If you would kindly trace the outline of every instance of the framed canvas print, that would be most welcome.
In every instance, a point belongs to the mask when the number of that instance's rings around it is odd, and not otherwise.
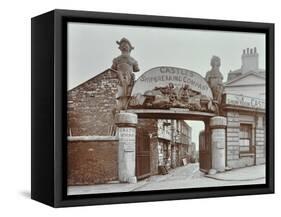
[[[153,201],[273,193],[274,189],[274,24],[264,23],[137,15],[61,10],[55,10],[32,19],[32,198],[36,200],[55,207]]]

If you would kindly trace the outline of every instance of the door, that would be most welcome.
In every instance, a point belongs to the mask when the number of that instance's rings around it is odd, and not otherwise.
[[[199,133],[199,156],[200,170],[204,172],[208,172],[211,168],[211,160],[212,162],[211,153],[211,144],[210,129],[206,123],[205,121],[205,130]]]
[[[136,145],[136,173],[137,179],[142,179],[147,177],[150,176],[150,138],[147,131],[145,129],[141,128],[137,128]]]

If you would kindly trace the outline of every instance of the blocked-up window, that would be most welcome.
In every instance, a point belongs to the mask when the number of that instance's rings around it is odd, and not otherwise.
[[[248,124],[241,124],[240,127],[240,153],[251,153],[253,151],[252,144],[252,125]]]

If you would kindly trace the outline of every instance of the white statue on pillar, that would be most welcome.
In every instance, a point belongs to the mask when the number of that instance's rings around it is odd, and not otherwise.
[[[213,56],[210,63],[212,67],[212,69],[211,70],[207,72],[205,78],[211,89],[213,94],[214,101],[219,104],[221,103],[222,94],[224,89],[223,82],[223,76],[221,72],[220,71],[221,61],[219,57],[215,56]]]
[[[121,50],[121,55],[113,59],[113,63],[111,67],[113,69],[117,71],[118,73],[119,84],[117,96],[118,103],[117,108],[117,110],[126,109],[127,109],[129,99],[131,95],[132,88],[134,84],[135,81],[135,77],[133,72],[138,72],[139,70],[138,64],[136,60],[132,57],[130,55],[131,52],[134,48],[131,44],[129,40],[125,38],[120,39],[122,40],[116,42],[119,46],[120,52]]]

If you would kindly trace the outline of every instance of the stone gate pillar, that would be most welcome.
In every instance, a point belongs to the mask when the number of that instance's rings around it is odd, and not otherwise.
[[[221,172],[225,171],[225,156],[226,150],[225,152],[226,146],[226,124],[227,122],[225,117],[220,116],[216,116],[210,119],[211,136],[212,154],[212,169],[217,170],[215,171]]]
[[[136,135],[137,115],[135,114],[122,112],[121,110],[121,113],[116,114],[116,117],[115,122],[118,128],[117,133],[118,139],[119,137],[118,158],[118,177],[120,182],[124,182],[135,183],[137,182],[136,175],[136,158]]]

